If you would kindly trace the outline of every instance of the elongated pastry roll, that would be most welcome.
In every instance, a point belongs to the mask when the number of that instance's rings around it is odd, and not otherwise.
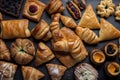
[[[10,58],[10,53],[6,45],[2,39],[0,39],[0,60],[6,60],[8,61],[12,58]]]
[[[38,80],[44,77],[45,75],[40,71],[32,67],[26,66],[22,66],[22,71],[24,80]]]
[[[76,28],[77,25],[73,19],[67,16],[60,15],[62,16],[60,18],[62,22],[66,27],[71,28]]]
[[[55,57],[53,53],[48,46],[41,42],[38,44],[38,48],[36,54],[35,61],[35,65],[38,66],[44,63],[49,61]]]
[[[19,38],[23,38],[30,37],[31,34],[28,28],[28,20],[26,19],[22,19],[20,20],[9,20],[1,21],[1,25],[0,26],[1,30],[0,34],[0,38],[4,39],[8,39]]]
[[[37,27],[33,28],[31,32],[33,37],[36,39],[41,40],[39,39],[43,39],[45,41],[49,40],[52,36],[51,32],[50,31],[50,27],[46,21],[42,19],[36,26]]]
[[[97,44],[99,42],[99,38],[98,37],[93,31],[88,28],[77,27],[75,31],[78,36],[87,43],[90,44]]]

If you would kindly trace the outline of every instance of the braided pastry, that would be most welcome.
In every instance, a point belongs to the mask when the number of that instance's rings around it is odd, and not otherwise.
[[[102,17],[106,17],[107,18],[114,13],[115,4],[111,1],[113,0],[101,0],[100,4],[97,6],[97,11],[98,9],[97,14],[100,15]]]
[[[115,19],[117,20],[120,20],[120,3],[116,8],[115,17],[116,15]]]
[[[76,32],[77,35],[83,40],[87,43],[90,44],[95,44],[99,42],[99,38],[98,37],[93,31],[88,28],[77,27],[75,32]]]

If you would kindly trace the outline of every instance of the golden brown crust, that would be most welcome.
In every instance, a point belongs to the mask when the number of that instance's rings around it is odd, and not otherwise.
[[[26,19],[23,19],[19,20],[5,20],[1,22],[1,30],[0,35],[2,39],[8,39],[19,38],[23,38],[30,37],[31,34],[28,28],[28,20]]]
[[[35,65],[38,66],[53,59],[55,57],[53,53],[48,46],[41,42],[38,44],[38,48],[36,54],[35,61]]]
[[[38,22],[40,19],[42,15],[44,10],[45,10],[46,6],[47,5],[38,0],[26,0],[26,4],[25,4],[23,12],[23,16],[24,16],[30,19],[31,20]],[[37,11],[35,13],[31,13],[29,10],[29,8],[32,4],[33,5],[37,7]]]
[[[45,75],[40,71],[32,67],[26,66],[22,66],[22,71],[24,80],[38,80],[44,77]]]
[[[120,3],[116,8],[115,15],[116,17],[115,18],[116,20],[120,20]]]
[[[16,41],[11,44],[11,55],[13,58],[17,63],[22,65],[27,64],[34,58],[35,54],[35,50],[34,45],[30,40],[26,39],[16,39]]]

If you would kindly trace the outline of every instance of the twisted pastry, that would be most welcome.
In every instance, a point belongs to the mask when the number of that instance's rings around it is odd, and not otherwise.
[[[93,31],[88,28],[77,27],[75,31],[78,36],[87,43],[90,44],[95,44],[99,42],[99,38],[98,37]]]
[[[37,27],[33,28],[31,32],[33,37],[36,39],[41,40],[39,39],[43,39],[45,41],[49,40],[52,36],[51,32],[50,31],[50,27],[47,22],[42,19],[36,26]]]
[[[116,20],[120,20],[120,3],[116,8],[115,15],[116,17],[115,18]]]

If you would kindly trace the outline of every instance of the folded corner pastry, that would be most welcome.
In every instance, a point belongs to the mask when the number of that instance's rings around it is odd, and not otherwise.
[[[97,35],[95,34],[97,33],[95,33],[91,30],[88,28],[77,27],[75,31],[78,36],[85,42],[88,44],[97,44],[99,41],[99,39]]]
[[[86,49],[83,44],[81,40],[71,29],[65,27],[61,28],[58,32],[54,33],[56,36],[54,36],[53,40],[52,38],[52,45],[53,49],[55,52],[56,56],[65,66],[69,68],[70,67],[74,66],[76,63],[81,61],[86,58],[87,54],[88,56],[88,51],[87,53]]]
[[[15,65],[15,64],[2,61],[0,61],[0,80],[14,80],[15,72],[16,74],[17,65]]]
[[[22,71],[24,80],[38,80],[44,77],[45,75],[40,71],[32,67],[26,66],[22,66]]]
[[[60,15],[62,16],[60,18],[62,22],[66,27],[71,28],[76,28],[77,25],[73,19],[67,16]]]
[[[50,0],[48,4],[46,9],[49,14],[58,13],[60,13],[64,11],[65,9],[65,8],[61,0]]]
[[[120,37],[120,31],[116,28],[110,23],[104,19],[102,17],[100,20],[100,25],[99,38],[100,41],[104,41],[113,39],[118,38]]]
[[[95,13],[91,4],[88,4],[88,5],[85,12],[84,13],[79,23],[78,24],[79,27],[86,27],[92,29],[99,29],[100,27],[100,25]]]
[[[7,20],[1,21],[0,28],[1,29],[0,36],[2,39],[8,39],[19,38],[23,38],[30,37],[31,34],[28,28],[28,20],[26,19],[22,19],[20,20]]]
[[[11,60],[10,53],[5,43],[1,38],[0,40],[0,60],[5,60],[10,61]]]
[[[47,70],[48,68],[49,75],[50,75],[52,80],[61,80],[63,75],[64,75],[65,72],[67,68],[61,65],[55,64],[46,64]]]
[[[50,48],[42,42],[41,41],[38,45],[38,47],[35,58],[35,65],[38,66],[53,59],[55,56]]]
[[[31,33],[34,38],[38,40],[43,39],[45,41],[49,40],[52,36],[51,32],[50,31],[50,27],[46,21],[42,19],[35,27],[35,28],[32,29]]]

